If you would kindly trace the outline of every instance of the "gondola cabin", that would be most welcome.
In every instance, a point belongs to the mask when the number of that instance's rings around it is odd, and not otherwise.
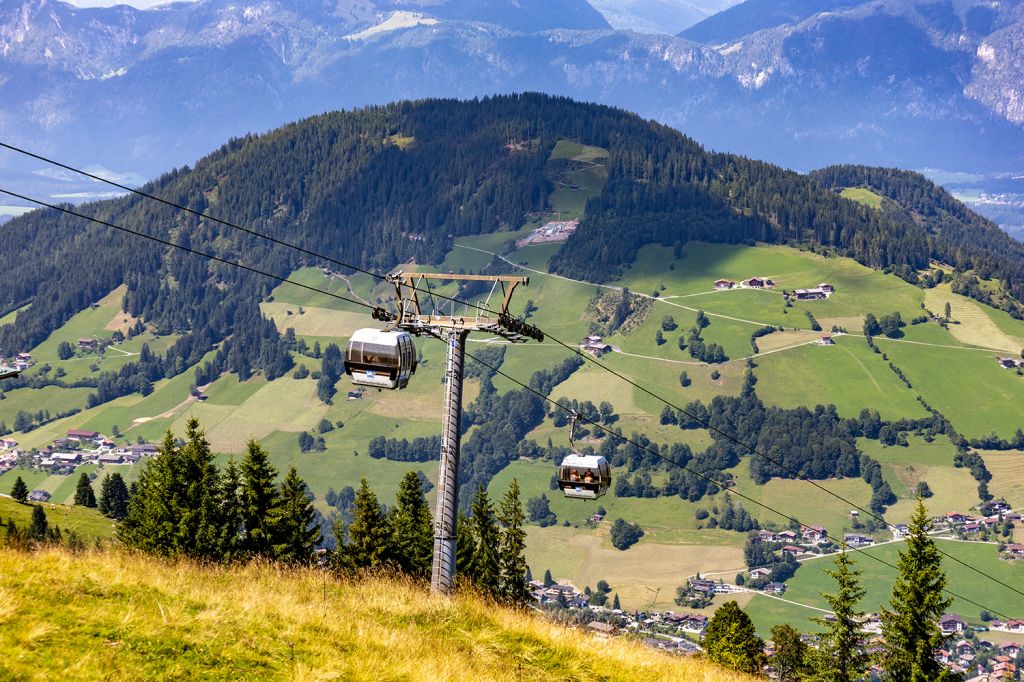
[[[371,328],[364,328],[354,332],[348,343],[345,360],[345,370],[354,385],[375,387],[381,389],[402,389],[407,386],[409,379],[416,369],[416,353],[412,335],[403,331],[387,331]]]
[[[558,484],[566,497],[584,499],[595,499],[606,493],[611,483],[610,465],[604,457],[572,454],[564,458],[559,469],[558,478]]]

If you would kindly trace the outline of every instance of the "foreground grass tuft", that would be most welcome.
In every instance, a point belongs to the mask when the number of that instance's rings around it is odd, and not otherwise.
[[[186,679],[398,680],[567,679],[581,680],[656,679],[720,681],[748,679],[722,671],[701,660],[672,657],[623,640],[601,641],[582,631],[560,627],[532,614],[496,607],[468,595],[449,600],[431,597],[422,587],[388,577],[339,582],[314,569],[291,570],[265,564],[226,568],[170,562],[114,551],[75,555],[55,549],[30,554],[0,549],[0,678],[19,680],[56,678],[67,680]]]

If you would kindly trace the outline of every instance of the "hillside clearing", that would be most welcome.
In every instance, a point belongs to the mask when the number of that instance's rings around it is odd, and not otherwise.
[[[532,613],[508,610],[466,595],[450,599],[431,597],[423,586],[380,578],[353,582],[333,580],[317,569],[288,570],[266,565],[206,568],[187,563],[167,563],[140,556],[115,553],[92,553],[76,556],[50,549],[30,556],[4,549],[0,554],[4,626],[0,631],[0,644],[6,654],[0,662],[4,677],[59,676],[62,680],[204,679],[495,680],[546,679],[611,680],[643,679],[738,680],[749,678],[721,671],[698,659],[673,657],[621,639],[604,640],[545,621]]]

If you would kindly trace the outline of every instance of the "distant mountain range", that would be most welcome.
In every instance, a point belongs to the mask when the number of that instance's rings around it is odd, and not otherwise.
[[[971,1],[873,0],[869,2],[750,0],[710,17],[674,36],[612,29],[604,16],[584,0],[293,0],[203,0],[142,11],[123,6],[86,10],[50,0],[0,0],[0,138],[80,164],[101,164],[130,177],[150,177],[170,166],[189,163],[224,140],[324,111],[427,96],[472,97],[499,92],[540,91],[616,105],[679,128],[710,147],[762,158],[800,169],[840,162],[1021,174],[1024,155],[1024,4]],[[90,187],[36,174],[40,165],[17,165],[7,153],[0,155],[0,178],[71,199]],[[614,24],[640,26],[683,2],[664,0],[659,4],[615,4],[633,19],[614,18]],[[611,16],[611,2],[594,2]],[[714,9],[716,0],[695,4]]]

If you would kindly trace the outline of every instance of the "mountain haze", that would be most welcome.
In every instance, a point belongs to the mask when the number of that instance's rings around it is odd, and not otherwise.
[[[812,13],[804,3],[743,3],[690,28],[679,37],[610,30],[599,13],[582,0],[553,3],[379,2],[236,2],[209,0],[142,11],[124,6],[86,10],[61,3],[6,0],[0,4],[1,137],[77,164],[107,166],[110,172],[151,178],[168,167],[189,163],[228,137],[264,130],[322,111],[404,99],[442,96],[471,97],[500,92],[532,90],[618,105],[676,127],[713,148],[738,152],[803,169],[840,162],[1010,172],[1024,165],[1019,68],[1023,9],[1017,4],[893,0],[817,5]],[[22,187],[73,198],[96,187],[42,175],[39,165],[19,163],[4,153],[4,175]]]

